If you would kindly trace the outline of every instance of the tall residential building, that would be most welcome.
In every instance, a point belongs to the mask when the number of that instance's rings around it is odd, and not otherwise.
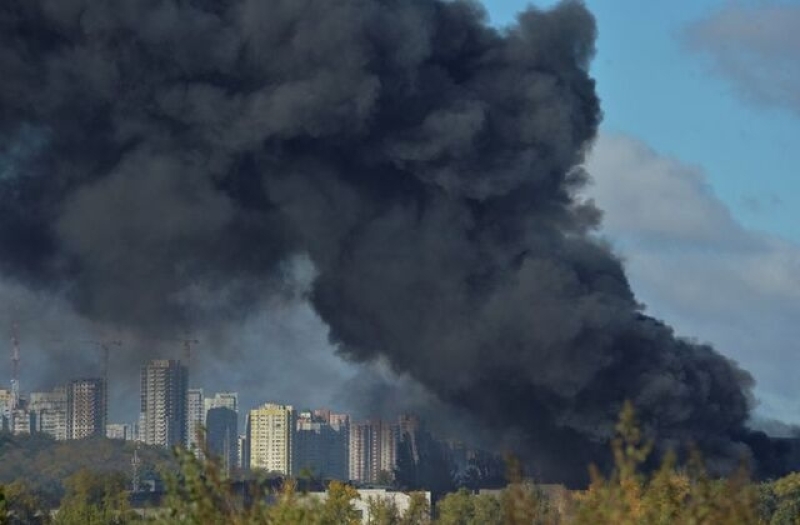
[[[223,407],[232,410],[238,414],[238,392],[220,392],[205,398],[204,403],[205,413],[214,408],[218,408]]]
[[[261,407],[251,410],[248,415],[248,422],[247,437],[249,452],[249,465],[251,469],[263,469],[270,472],[277,472],[287,475],[293,475],[293,443],[295,431],[296,419],[295,412],[292,406],[267,403]]]
[[[104,436],[107,412],[106,404],[105,381],[101,378],[89,378],[71,381],[67,387],[67,431],[69,439],[80,439],[92,436]]]
[[[141,368],[141,407],[139,439],[147,444],[171,447],[185,444],[187,432],[186,426],[188,378],[188,369],[177,360],[153,360]]]
[[[31,414],[27,408],[20,407],[12,410],[11,409],[10,416],[9,430],[16,435],[32,433],[35,429],[35,421]]]
[[[52,392],[33,392],[30,394],[29,411],[34,415],[35,427],[36,431],[48,434],[57,440],[64,440],[69,438],[68,431],[69,431],[68,418],[68,405],[67,386],[56,387]]]
[[[203,389],[188,389],[187,394],[187,421],[186,426],[187,430],[186,441],[186,446],[188,450],[192,450],[199,454],[202,449],[203,444],[200,438],[202,437],[199,433],[204,425],[205,415],[203,393]]]
[[[233,410],[224,406],[209,409],[206,415],[206,444],[208,452],[212,457],[219,459],[223,470],[229,475],[238,464],[238,414]]]
[[[404,414],[399,416],[398,427],[398,443],[402,441],[407,441],[410,448],[414,463],[419,463],[419,453],[417,439],[419,433],[422,429],[421,421],[418,416],[414,415]]]
[[[388,481],[392,478],[396,462],[396,457],[398,426],[379,420],[372,420],[362,423],[354,423],[350,425],[349,440],[349,480],[367,483],[376,483]]]
[[[348,479],[348,459],[347,455],[349,436],[346,427],[339,424],[335,426],[331,424],[331,415],[329,410],[319,410],[313,412],[302,412],[297,419],[295,441],[294,468],[295,472],[300,472],[306,469],[315,476],[322,479],[335,479],[344,480]]]
[[[10,431],[12,404],[12,392],[10,389],[0,388],[0,417],[2,420],[2,431]]]

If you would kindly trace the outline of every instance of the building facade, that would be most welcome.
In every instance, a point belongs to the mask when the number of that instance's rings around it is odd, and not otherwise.
[[[220,461],[221,468],[229,475],[238,464],[238,413],[227,407],[221,406],[210,409],[206,415],[206,445],[208,453],[214,458]]]
[[[205,413],[214,408],[218,408],[222,407],[230,409],[238,414],[238,392],[220,392],[214,394],[214,396],[205,397],[204,404]]]
[[[293,464],[294,440],[296,421],[296,414],[292,406],[268,403],[249,412],[248,417],[247,441],[249,452],[249,469],[261,469],[271,472],[276,472],[289,476],[293,474]]]
[[[187,430],[186,441],[186,448],[199,454],[203,447],[203,431],[205,416],[203,389],[187,389],[187,421],[186,426]]]
[[[349,479],[356,482],[376,484],[386,483],[392,479],[396,461],[396,455],[398,440],[398,426],[377,419],[364,422],[351,424],[349,431]]]
[[[169,447],[186,445],[187,427],[187,407],[188,369],[177,360],[152,360],[141,368],[141,391],[139,439],[147,444]]]
[[[349,432],[346,424],[342,424],[342,415],[332,415],[328,410],[319,410],[312,412],[301,412],[297,419],[295,441],[295,472],[308,471],[318,478],[344,480],[348,479],[348,456]],[[337,424],[332,424],[332,417],[336,419]]]
[[[122,423],[106,424],[106,436],[108,439],[112,439],[129,441],[134,439],[134,432],[133,425]]]
[[[89,378],[70,381],[67,387],[67,429],[69,439],[81,439],[93,436],[104,436],[107,417],[105,382],[102,378]]]
[[[67,440],[69,436],[67,389],[65,386],[55,388],[52,392],[34,392],[30,393],[29,411],[33,414],[35,423],[35,431],[47,434],[58,440]]]

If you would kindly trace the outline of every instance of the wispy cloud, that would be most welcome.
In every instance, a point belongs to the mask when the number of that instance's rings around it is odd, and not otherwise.
[[[688,27],[685,32],[684,39],[689,48],[705,56],[715,71],[731,81],[737,92],[750,101],[789,109],[800,116],[800,3],[768,2],[732,2]]]
[[[793,372],[800,335],[796,314],[800,309],[800,246],[764,233],[751,231],[741,225],[708,185],[701,169],[658,154],[639,141],[629,137],[604,135],[598,140],[587,166],[595,181],[587,192],[605,212],[604,231],[625,257],[634,290],[656,315],[664,317],[683,334],[712,342],[723,353],[737,360],[756,376],[762,413],[774,417],[787,417],[800,411]]]

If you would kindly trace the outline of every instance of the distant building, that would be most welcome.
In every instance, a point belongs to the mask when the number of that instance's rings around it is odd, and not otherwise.
[[[374,503],[379,502],[383,502],[396,508],[400,516],[403,518],[410,508],[413,496],[399,491],[391,491],[384,489],[357,489],[358,497],[351,500],[351,504],[359,515],[362,523],[367,524],[374,523],[379,518],[371,515],[371,508]],[[324,502],[328,496],[328,492],[310,492],[302,497]],[[421,492],[420,494],[427,500],[429,510],[431,506],[431,492]]]
[[[349,434],[349,480],[365,483],[376,483],[385,482],[391,479],[396,465],[396,456],[398,440],[398,426],[379,420],[372,420],[362,423],[354,423],[350,425]]]
[[[13,401],[13,394],[10,389],[0,388],[0,409],[3,415],[7,416],[10,411],[13,407],[12,405]]]
[[[33,415],[35,423],[35,431],[44,433],[50,435],[57,440],[66,440],[69,436],[67,387],[61,385],[50,392],[32,392],[30,395],[29,410]]]
[[[422,429],[421,422],[418,416],[405,414],[399,416],[398,425],[398,442],[405,440],[409,442],[411,452],[414,463],[419,463],[419,453],[417,441],[417,436]]]
[[[134,439],[134,426],[129,424],[106,424],[106,438],[111,439],[124,440],[128,441]]]
[[[214,408],[224,407],[234,411],[238,414],[238,392],[221,392],[213,394],[214,396],[205,397],[204,404],[205,413]]]
[[[296,416],[292,406],[272,404],[268,403],[249,412],[248,417],[247,439],[249,452],[249,468],[254,469],[263,469],[270,472],[277,472],[286,475],[293,475],[293,445]]]
[[[205,419],[205,415],[203,393],[203,389],[188,389],[187,394],[187,419],[186,426],[187,430],[186,441],[186,446],[188,450],[192,450],[199,454],[203,446],[201,434]]]
[[[31,434],[35,429],[35,417],[29,412],[27,408],[17,408],[10,411],[9,424],[9,429],[14,435]]]
[[[237,463],[239,467],[244,470],[248,470],[250,468],[249,463],[249,448],[247,438],[247,436],[241,433],[238,437],[238,454]],[[246,428],[249,428],[249,423],[246,423]],[[249,413],[247,417],[249,419]]]
[[[306,469],[316,477],[323,479],[337,479],[344,480],[348,479],[348,447],[349,435],[347,425],[342,422],[341,415],[335,415],[337,423],[334,427],[331,423],[331,413],[326,410],[322,411],[302,412],[297,419],[295,442],[294,469],[296,474]]]
[[[141,409],[139,439],[147,444],[171,447],[185,444],[187,432],[187,407],[188,369],[176,360],[153,360],[141,368]]]
[[[222,468],[229,475],[238,464],[238,414],[233,410],[227,407],[222,406],[210,409],[206,415],[206,444],[208,452],[211,456],[220,460]]]
[[[71,381],[67,387],[67,431],[69,439],[81,439],[92,436],[104,436],[105,432],[107,409],[106,404],[105,381],[101,378],[90,378]]]

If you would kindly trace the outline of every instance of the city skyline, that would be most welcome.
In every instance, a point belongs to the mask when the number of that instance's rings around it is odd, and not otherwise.
[[[800,253],[789,229],[778,223],[776,188],[792,193],[776,167],[797,160],[774,149],[779,137],[790,152],[798,102],[769,80],[796,62],[783,51],[797,37],[790,27],[800,10],[770,2],[755,7],[705,0],[692,9],[660,8],[669,36],[645,10],[569,1],[526,7],[512,0],[391,4],[375,2],[364,17],[359,3],[346,0],[326,7],[324,18],[289,2],[282,17],[237,1],[213,9],[202,3],[178,4],[170,17],[152,6],[115,12],[90,4],[81,12],[35,5],[6,13],[3,62],[11,69],[0,95],[5,114],[0,161],[0,289],[7,302],[0,324],[8,327],[10,396],[19,399],[19,389],[50,391],[66,377],[103,377],[102,408],[84,413],[120,421],[139,408],[148,442],[188,444],[206,406],[200,392],[194,392],[189,421],[183,399],[188,388],[236,389],[239,412],[265,398],[298,406],[336,406],[360,415],[417,412],[452,433],[481,434],[494,444],[520,436],[515,444],[524,454],[559,458],[550,468],[569,478],[598,456],[624,402],[631,399],[662,443],[691,440],[716,463],[729,465],[740,448],[759,455],[757,419],[779,417],[789,424],[800,414],[784,362],[793,353]],[[134,377],[145,360],[187,356],[174,374]],[[743,219],[744,208],[767,210],[773,220]],[[638,31],[620,46],[614,29]],[[782,110],[790,120],[769,118],[766,108]],[[756,77],[740,72],[755,65],[752,56],[761,58]],[[131,37],[122,48],[113,35],[123,31]],[[21,412],[10,419],[14,427],[27,424]],[[760,193],[761,170],[773,175]],[[400,15],[395,31],[380,30]]]

